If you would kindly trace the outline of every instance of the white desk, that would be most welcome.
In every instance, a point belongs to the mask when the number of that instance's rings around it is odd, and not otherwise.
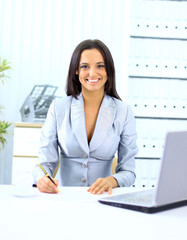
[[[5,240],[36,240],[40,239],[69,240],[108,240],[112,239],[121,240],[160,240],[164,239],[174,240],[178,239],[183,240],[187,239],[186,227],[187,225],[187,206],[154,214],[152,215],[114,207],[101,204],[96,200],[102,196],[92,195],[87,192],[87,188],[71,187],[60,188],[61,192],[58,194],[49,194],[39,193],[37,189],[32,190],[35,195],[28,197],[17,197],[12,194],[15,190],[16,186],[0,185],[0,239]],[[118,188],[113,190],[112,195],[135,190],[132,188]],[[107,196],[105,193],[102,197]]]

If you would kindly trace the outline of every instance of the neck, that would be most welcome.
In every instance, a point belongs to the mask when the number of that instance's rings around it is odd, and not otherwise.
[[[99,104],[99,107],[102,101],[104,96],[104,92],[97,92],[99,91],[93,92],[88,92],[82,91],[83,98],[84,100],[84,104],[87,105],[96,105],[98,106]]]

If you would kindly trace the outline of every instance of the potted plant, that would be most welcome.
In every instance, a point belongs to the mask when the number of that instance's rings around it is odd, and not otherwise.
[[[8,130],[7,130],[10,126],[12,124],[6,121],[1,121],[0,119],[0,151],[4,149],[6,141],[5,135],[8,134]],[[11,68],[9,64],[11,64],[5,59],[2,60],[2,62],[0,57],[0,82],[2,82],[3,86],[5,81],[8,77],[9,76],[5,75],[5,71],[10,70],[8,69],[12,69]],[[4,107],[0,106],[0,110]]]
[[[13,134],[9,132],[10,127],[12,123],[8,122],[9,121],[0,120],[0,183],[6,184],[11,182],[11,174],[12,162],[13,142],[13,137],[10,136],[10,140],[7,135],[11,135]],[[1,60],[1,57],[0,59],[0,85],[4,85],[5,82],[9,77],[6,75],[7,71],[11,69],[10,64],[6,59]],[[1,105],[0,108],[0,112],[1,112],[3,108]],[[8,139],[8,143],[7,141]]]

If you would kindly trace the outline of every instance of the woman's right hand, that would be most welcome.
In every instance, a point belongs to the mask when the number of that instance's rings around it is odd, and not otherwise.
[[[44,175],[43,177],[39,179],[37,183],[37,187],[40,192],[49,193],[58,193],[59,191],[58,187],[57,187],[59,184],[58,180],[54,179],[52,180],[56,183],[55,184],[46,176]]]

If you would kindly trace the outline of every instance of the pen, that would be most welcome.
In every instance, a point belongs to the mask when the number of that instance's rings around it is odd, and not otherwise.
[[[38,164],[42,171],[44,172],[45,176],[49,178],[52,183],[56,186],[57,186],[51,177],[50,176],[43,167],[40,163]],[[57,187],[58,191],[60,192],[59,188]]]

